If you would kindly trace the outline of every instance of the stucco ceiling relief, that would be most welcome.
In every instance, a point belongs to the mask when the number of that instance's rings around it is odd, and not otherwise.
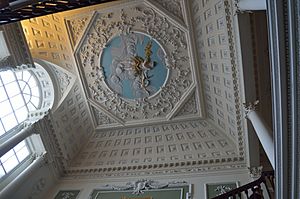
[[[74,48],[78,43],[83,34],[85,29],[89,22],[92,17],[91,15],[83,15],[85,16],[80,16],[76,18],[67,18],[66,21],[67,28],[69,32],[69,36],[71,43],[73,47]]]
[[[94,121],[97,127],[99,128],[106,127],[110,127],[114,126],[118,124],[121,125],[111,117],[106,114],[105,113],[100,111],[95,107],[94,108],[91,104],[91,109],[93,114],[95,117],[95,121]]]
[[[198,117],[199,115],[198,99],[197,95],[198,96],[196,91],[195,91],[191,93],[191,94],[183,105],[177,112],[174,116],[174,118],[189,118],[194,116]]]
[[[151,0],[153,1],[148,1],[154,4],[163,7],[167,12],[171,12],[170,13],[169,15],[173,15],[172,18],[177,18],[177,20],[183,23],[184,23],[184,12],[183,14],[184,8],[182,6],[184,0],[171,0],[173,1],[167,0]]]
[[[96,105],[98,110],[104,112],[120,122],[124,124],[138,124],[142,122],[149,121],[153,122],[170,119],[186,101],[186,97],[191,95],[194,90],[196,84],[193,75],[194,71],[192,58],[189,46],[188,30],[168,19],[167,16],[146,4],[137,3],[133,6],[127,7],[109,12],[96,13],[93,17],[75,53],[80,66],[81,77],[85,85],[88,98],[91,103]]]

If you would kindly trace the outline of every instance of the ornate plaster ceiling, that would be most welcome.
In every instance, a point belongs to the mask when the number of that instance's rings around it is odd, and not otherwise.
[[[174,172],[179,172],[185,170],[187,165],[194,167],[187,170],[204,171],[208,169],[235,168],[245,163],[243,128],[241,121],[239,79],[236,64],[236,46],[234,42],[231,6],[231,1],[223,1],[217,0],[209,1],[154,1],[122,1],[118,4],[109,4],[105,6],[68,14],[65,18],[79,70],[95,125],[98,130],[90,140],[85,149],[81,151],[80,158],[75,158],[67,172],[72,175],[80,174],[92,169],[101,175],[119,175],[117,174],[103,174],[102,172],[122,170],[127,175],[133,175],[138,172],[129,172],[133,168],[137,168],[141,172],[155,168],[170,170],[172,166],[180,162]],[[106,68],[123,63],[123,68],[119,71],[131,70],[133,65],[130,61],[137,55],[145,61],[144,49],[149,40],[155,41],[161,48],[163,52],[161,61],[168,71],[165,83],[153,93],[129,99],[106,81],[113,76],[107,75]],[[138,50],[138,39],[134,40],[134,50],[130,52],[131,43],[127,41],[133,38],[138,32],[144,35],[144,46]],[[171,129],[175,121],[184,126],[190,126],[193,122],[199,124],[196,128],[187,130]],[[115,56],[105,65],[103,55],[107,50],[116,52],[126,56]],[[153,153],[149,155],[146,142],[147,136],[152,137],[153,143],[149,145]],[[120,36],[124,38],[112,49],[111,41]],[[163,130],[158,133],[153,128],[162,129],[168,125],[171,131]],[[174,136],[173,145],[168,142],[168,134]],[[126,133],[137,130],[142,132],[140,136],[135,133],[131,135]],[[212,131],[216,133],[211,137],[201,137],[201,133],[212,135]],[[177,136],[179,132],[185,137],[180,141]],[[174,159],[174,151],[180,155],[178,159]],[[124,81],[119,72],[118,81]],[[161,142],[156,140],[156,136],[161,136]],[[144,132],[145,128],[153,129],[148,132]],[[150,61],[158,61],[152,56]],[[142,140],[137,145],[136,140]],[[196,135],[191,139],[190,134]],[[153,54],[158,53],[151,49]],[[119,135],[122,130],[125,134]],[[126,58],[128,62],[124,67]],[[205,96],[205,101],[200,96]],[[149,78],[150,84],[153,79]],[[186,151],[184,146],[189,147]],[[201,67],[201,76],[199,71]]]
[[[201,99],[195,93],[200,87],[195,79],[195,61],[192,50],[190,33],[182,19],[174,19],[173,13],[165,12],[164,7],[145,1],[133,1],[121,7],[117,6],[109,9],[101,9],[84,16],[80,14],[73,16],[67,23],[74,43],[79,40],[75,50],[75,55],[78,62],[81,76],[89,102],[92,107],[94,120],[99,129],[106,124],[99,122],[99,116],[110,124],[114,123],[118,126],[161,122],[170,120],[178,115],[182,117],[186,115],[202,117],[203,108],[199,103]],[[192,103],[193,111],[188,110],[188,115],[182,112],[187,101]],[[150,44],[150,57],[147,64],[146,51],[147,44]]]
[[[245,148],[244,137],[245,131],[241,111],[242,94],[238,63],[238,50],[235,41],[233,6],[231,0],[172,0],[133,0],[131,1],[120,1],[31,20],[22,23],[33,57],[43,59],[61,66],[79,76],[81,81],[77,82],[60,107],[54,114],[55,131],[60,139],[58,144],[66,159],[73,160],[66,168],[65,172],[71,176],[75,175],[98,174],[102,176],[169,173],[175,173],[188,171],[195,172],[221,169],[245,167]],[[138,80],[138,91],[142,90],[143,95],[136,95],[132,98],[128,97],[107,82],[111,75],[104,70],[111,69],[114,60],[123,67],[113,69],[121,82],[122,89],[126,87],[124,80],[130,80],[126,85],[133,85],[132,80]],[[147,69],[146,47],[150,40],[157,43],[157,49],[151,48],[150,62],[159,62],[168,72],[154,91],[147,94],[154,82],[154,76],[160,76],[151,67]],[[144,35],[144,39],[116,44],[113,49],[110,43],[117,38],[124,41],[138,33]],[[117,50],[125,56],[115,56],[107,63],[103,62],[104,54],[108,50],[111,55]],[[93,136],[89,137],[92,131],[87,112],[91,113],[95,129]],[[143,72],[135,74],[133,67],[138,56],[140,61],[136,66]],[[90,142],[84,147],[80,146],[88,137]],[[146,85],[141,84],[143,77],[149,81]],[[133,44],[134,50],[126,48]],[[146,143],[150,136],[153,142]],[[50,49],[44,48],[48,42]],[[168,140],[172,134],[174,140]],[[180,154],[177,159],[172,156]],[[153,153],[149,153],[150,147]],[[161,52],[157,53],[159,47]],[[75,55],[76,63],[73,59]],[[120,144],[116,145],[117,140]]]

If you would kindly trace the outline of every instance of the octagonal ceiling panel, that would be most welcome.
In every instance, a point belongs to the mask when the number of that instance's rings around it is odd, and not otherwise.
[[[196,84],[194,76],[194,70],[192,54],[190,45],[190,39],[188,31],[179,20],[178,22],[162,12],[155,6],[146,3],[136,2],[123,7],[110,8],[108,11],[95,12],[80,41],[76,50],[75,55],[79,64],[79,68],[89,101],[94,107],[98,111],[94,111],[110,118],[118,123],[123,125],[132,124],[141,124],[165,121],[175,117],[195,91]],[[201,110],[197,102],[194,115],[200,116]],[[97,121],[98,114],[94,114],[94,120]]]

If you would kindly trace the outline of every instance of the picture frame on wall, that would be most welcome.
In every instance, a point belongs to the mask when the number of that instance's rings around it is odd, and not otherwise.
[[[93,190],[93,191],[90,196],[91,199],[109,199],[113,198],[120,199],[145,199],[164,198],[169,199],[167,198],[174,199],[186,199],[185,194],[188,191],[189,187],[177,187],[179,188],[161,189],[145,190],[144,193],[136,195],[137,194],[132,194],[132,191],[128,190],[124,191],[120,191],[112,190],[113,191],[105,190]]]
[[[77,199],[80,192],[80,190],[59,190],[54,199]]]
[[[205,187],[204,186],[205,193],[205,197],[206,199],[210,199],[217,196],[232,190],[237,188],[239,186],[239,182],[223,182],[219,183],[208,183],[204,185]]]

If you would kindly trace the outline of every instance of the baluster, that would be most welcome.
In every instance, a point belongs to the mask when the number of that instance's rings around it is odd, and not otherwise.
[[[270,199],[272,198],[271,195],[269,188],[265,180],[263,182],[266,188],[268,195]]]
[[[242,195],[240,191],[238,194],[239,199],[242,199],[241,196]]]
[[[253,199],[258,199],[256,196],[255,192],[256,192],[254,187],[251,188],[252,192],[252,195],[249,197],[253,196]]]
[[[268,180],[269,180],[271,185],[273,189],[275,189],[274,176],[268,176]]]
[[[248,199],[249,199],[248,190],[246,190],[244,191],[247,198]]]

